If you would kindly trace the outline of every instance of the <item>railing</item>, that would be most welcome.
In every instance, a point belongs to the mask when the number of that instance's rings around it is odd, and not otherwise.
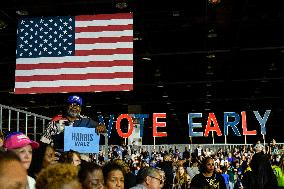
[[[168,153],[170,149],[174,150],[174,152],[177,148],[179,152],[184,152],[185,148],[187,148],[187,150],[192,152],[200,145],[204,151],[206,148],[211,149],[215,152],[219,149],[221,149],[224,151],[229,149],[230,151],[234,149],[235,148],[240,148],[245,147],[247,148],[252,146],[253,144],[163,144],[161,145],[143,145],[138,148],[141,150],[143,148],[149,152],[149,153],[156,152],[161,152],[168,151]],[[105,151],[105,146],[101,146],[102,150]]]
[[[242,147],[248,148],[252,146],[254,144],[171,144],[167,145],[155,145],[157,146],[149,145],[143,145],[142,149],[143,148],[150,152],[157,151],[155,152],[166,151],[164,150],[169,151],[170,149],[174,150],[178,149],[179,152],[182,152],[186,149],[192,152],[200,145],[204,151],[207,148],[216,152],[220,149],[224,150],[222,151],[230,150],[230,151],[234,149],[235,148],[244,148]]]
[[[177,148],[180,153],[184,152],[185,148],[186,147],[188,148],[186,149],[192,153],[199,145],[200,145],[205,152],[206,148],[210,149],[211,150],[215,153],[220,149],[224,150],[222,151],[227,151],[228,149],[231,153],[234,149],[234,148],[243,149],[244,147],[247,149],[254,146],[254,144],[166,144],[162,145],[143,145],[136,148],[135,149],[139,149],[140,152],[143,149],[147,150],[150,154],[154,152],[164,152],[167,151],[168,153],[171,148],[174,152]],[[111,149],[105,149],[110,147],[105,145],[101,145],[100,148],[100,150],[106,152]],[[284,145],[284,143],[277,143],[277,144],[279,147]],[[134,149],[132,146],[128,146],[128,150],[130,150]],[[266,147],[270,144],[266,143]]]
[[[0,104],[0,129],[2,132],[9,131],[20,131],[24,133],[31,138],[33,138],[33,140],[37,140],[37,136],[41,135],[41,134],[44,130],[47,123],[51,118],[33,113],[15,108]]]
[[[40,139],[36,136],[40,136],[44,132],[47,122],[51,120],[51,118],[33,113],[15,108],[0,104],[0,130],[4,132],[7,131],[19,131],[23,132],[28,136],[34,140]],[[151,152],[156,151],[156,152],[163,151],[168,151],[171,149],[178,149],[180,153],[184,151],[186,146],[188,150],[192,151],[197,148],[199,144],[167,144],[163,145],[143,145],[139,148],[143,148],[151,153]],[[253,144],[201,144],[203,149],[209,148],[216,152],[220,148],[224,150],[231,150],[236,147],[238,148],[243,147],[249,148]],[[104,134],[105,144],[100,146],[100,150],[105,152],[107,155],[108,149],[108,139],[107,134]],[[284,145],[282,142],[278,144]]]

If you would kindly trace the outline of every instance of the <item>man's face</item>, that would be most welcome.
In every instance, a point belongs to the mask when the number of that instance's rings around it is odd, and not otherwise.
[[[81,106],[75,103],[71,103],[73,104],[69,104],[67,110],[67,112],[68,116],[73,117],[78,117],[80,114],[81,110]]]
[[[150,189],[161,189],[163,182],[163,180],[160,174],[157,172],[155,175],[151,176],[147,176],[146,179],[147,188]]]

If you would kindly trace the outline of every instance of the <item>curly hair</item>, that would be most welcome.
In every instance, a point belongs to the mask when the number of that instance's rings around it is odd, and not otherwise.
[[[36,180],[36,189],[60,189],[64,186],[69,184],[75,187],[73,188],[75,189],[82,189],[81,185],[78,180],[78,168],[70,164],[62,163],[57,163],[48,167],[40,172]]]
[[[81,159],[81,157],[80,153],[76,151],[70,150],[71,151],[64,152],[61,156],[59,160],[59,162],[64,163],[72,163],[73,161],[73,156],[76,155],[77,155],[78,158]]]
[[[2,169],[5,164],[7,164],[7,162],[16,161],[18,161],[20,163],[21,161],[18,156],[14,153],[10,151],[0,151],[0,176],[2,173]]]

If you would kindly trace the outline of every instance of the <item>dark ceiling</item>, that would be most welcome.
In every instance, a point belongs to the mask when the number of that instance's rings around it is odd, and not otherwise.
[[[0,30],[0,46],[1,50],[0,63],[0,104],[11,106],[50,117],[64,109],[66,103],[67,94],[43,94],[17,95],[13,94],[14,82],[16,31],[17,18],[22,17],[16,11],[27,11],[29,16],[74,15],[126,12],[133,12],[134,18],[134,90],[129,92],[80,93],[84,100],[84,113],[95,118],[99,112],[104,115],[126,113],[134,108],[134,112],[140,113],[167,112],[167,129],[174,140],[176,136],[171,131],[183,132],[188,137],[187,114],[191,112],[198,112],[203,113],[202,124],[206,124],[208,113],[214,111],[222,131],[223,112],[236,112],[247,111],[248,126],[260,130],[252,111],[257,109],[261,115],[267,110],[272,110],[267,123],[268,135],[284,142],[283,134],[279,136],[279,130],[283,130],[284,110],[284,7],[281,0],[262,1],[250,0],[222,0],[217,4],[213,4],[207,0],[148,1],[139,0],[135,1],[113,0],[12,0],[1,5],[0,20],[7,24],[5,28]],[[118,8],[117,3],[128,6]]]

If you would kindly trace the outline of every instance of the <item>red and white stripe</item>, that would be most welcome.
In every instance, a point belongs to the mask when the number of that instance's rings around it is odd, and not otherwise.
[[[15,84],[15,94],[42,93],[78,92],[118,91],[125,91],[133,89],[133,19],[131,13],[120,13],[118,14],[106,14],[90,16],[77,16],[75,23],[75,56],[55,57],[23,58],[18,58],[16,61]]]

